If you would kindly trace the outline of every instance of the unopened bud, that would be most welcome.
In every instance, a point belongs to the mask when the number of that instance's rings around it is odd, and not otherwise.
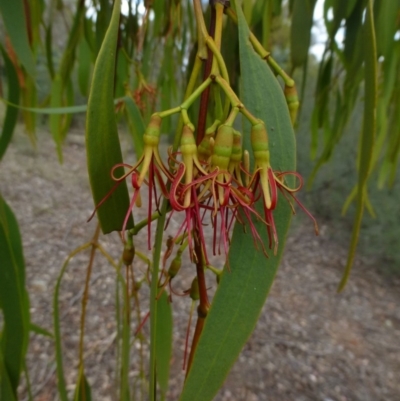
[[[251,129],[251,144],[255,160],[257,165],[261,162],[261,163],[265,163],[265,162],[269,164],[269,149],[268,136],[266,128],[264,123],[260,120],[258,124],[253,125]]]
[[[226,125],[224,124],[219,126],[217,134],[215,140],[214,151],[212,157],[212,163],[213,167],[218,167],[224,171],[228,169],[230,159],[232,154],[232,150],[234,133],[232,126]]]
[[[177,254],[173,260],[171,262],[170,266],[168,270],[168,276],[172,279],[177,275],[181,267],[182,263],[181,257],[180,254]]]
[[[135,247],[132,241],[131,243],[127,243],[124,247],[122,259],[124,264],[127,266],[131,265],[134,259],[135,253]]]
[[[160,139],[160,132],[161,124],[162,120],[160,116],[154,113],[151,117],[150,121],[143,136],[143,139],[145,146],[149,146],[151,147],[158,146]]]
[[[286,85],[285,84],[284,92],[290,115],[292,124],[294,125],[296,121],[299,107],[299,103],[297,91],[295,86],[290,87]]]
[[[235,163],[240,163],[240,162],[242,158],[242,136],[240,132],[234,129],[233,134],[233,144],[232,148],[231,161]]]
[[[190,298],[194,301],[195,301],[199,300],[200,296],[199,295],[199,288],[197,275],[193,280],[191,285],[190,292]]]

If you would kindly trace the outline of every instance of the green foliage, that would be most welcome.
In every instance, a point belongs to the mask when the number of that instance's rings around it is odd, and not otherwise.
[[[0,304],[4,321],[1,335],[0,350],[0,399],[5,400],[12,400],[17,398],[17,390],[28,344],[30,319],[29,312],[29,300],[25,285],[25,265],[23,257],[21,238],[17,221],[11,209],[0,195],[0,258],[1,262],[0,275]]]
[[[119,400],[131,400],[136,394],[129,377],[133,341],[144,341],[131,335],[131,307],[140,308],[138,293],[143,281],[150,287],[150,327],[149,400],[167,398],[173,333],[172,308],[166,291],[170,277],[164,266],[175,246],[179,247],[177,258],[186,250],[196,272],[198,296],[192,296],[194,306],[198,301],[198,316],[181,400],[212,400],[255,325],[279,265],[296,193],[300,188],[294,181],[301,178],[295,171],[296,161],[293,128],[299,107],[295,82],[283,69],[303,70],[303,99],[308,88],[306,82],[315,0],[235,1],[234,7],[224,8],[219,1],[204,13],[201,0],[144,2],[145,12],[134,2],[126,2],[128,9],[121,12],[121,1],[99,0],[94,3],[78,0],[72,6],[62,1],[0,1],[0,10],[8,38],[0,43],[7,81],[7,107],[0,138],[0,158],[5,154],[20,111],[33,144],[37,113],[49,114],[50,130],[61,162],[64,141],[75,113],[86,112],[86,145],[89,176],[97,216],[103,233],[122,230],[122,249],[130,248],[132,259],[115,262],[97,242],[97,236],[71,253],[60,270],[54,293],[54,333],[59,398],[69,400],[64,376],[59,304],[60,285],[70,258],[87,248],[103,253],[117,273],[117,302]],[[349,163],[355,180],[345,184],[351,213],[355,202],[354,225],[347,266],[340,288],[346,283],[356,250],[364,208],[370,208],[377,196],[371,189],[371,176],[381,187],[394,184],[400,151],[400,59],[399,20],[400,0],[324,0],[324,22],[329,37],[319,64],[311,122],[310,150],[314,162],[309,180],[319,185],[326,163],[336,158],[335,151],[361,99],[364,103],[362,129],[356,128],[357,153]],[[24,367],[29,330],[52,338],[50,333],[30,322],[21,239],[16,219],[5,201],[0,197],[0,305],[4,318],[0,346],[1,399],[16,400],[21,371]],[[272,32],[290,8],[290,66],[281,66],[269,51],[276,49]],[[152,261],[135,249],[133,237],[148,226],[148,244],[151,248],[150,222],[158,220]],[[128,126],[138,163],[132,166],[123,162],[117,120]],[[162,256],[164,230],[170,211],[183,215],[184,223]],[[91,391],[81,358],[74,400],[91,400]],[[140,200],[139,190],[149,187],[148,217],[135,223],[130,212]],[[66,17],[68,6],[71,13],[64,49],[59,49],[53,17]],[[228,259],[223,271],[209,265],[207,253],[216,252],[217,241]],[[38,108],[38,63],[45,59],[49,93],[42,93]],[[206,268],[216,274],[220,284],[210,305],[204,275]],[[149,265],[144,279],[129,287],[137,256]],[[160,133],[173,137],[173,146],[163,159],[159,152]],[[213,227],[211,245],[203,233],[203,218],[209,212]],[[240,112],[243,140],[236,144],[233,126]],[[88,105],[76,105],[77,87],[84,98],[88,96]],[[134,194],[130,202],[126,178],[131,180]],[[153,211],[151,199],[162,193],[163,203],[157,199]],[[339,31],[344,33],[344,43],[338,43]],[[206,155],[200,162],[200,143]],[[214,29],[209,34],[204,17]],[[224,10],[230,21],[224,25]],[[343,200],[343,193],[333,195]]]
[[[116,59],[116,51],[119,23],[120,1],[116,1],[114,8],[113,16],[97,58],[94,70],[88,106],[86,128],[86,144],[88,169],[94,200],[96,206],[109,194],[115,184],[109,175],[115,165],[122,163],[122,157],[115,118],[113,98],[114,90],[114,71]],[[124,180],[113,192],[109,200],[96,212],[104,234],[116,230],[121,230],[126,211],[129,205],[129,200],[126,184]],[[132,228],[133,224],[132,216],[128,221],[127,228]]]

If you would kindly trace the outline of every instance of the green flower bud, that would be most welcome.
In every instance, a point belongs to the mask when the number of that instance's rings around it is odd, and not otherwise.
[[[213,167],[219,167],[219,169],[223,171],[227,171],[232,153],[233,142],[234,138],[234,131],[232,127],[224,124],[219,126],[215,141],[214,150],[212,157],[212,163]]]
[[[161,124],[162,120],[160,116],[156,114],[153,114],[147,127],[143,137],[144,144],[145,146],[156,147],[158,146],[160,139],[160,134]]]
[[[234,129],[233,134],[233,144],[232,148],[231,161],[235,163],[240,163],[240,162],[242,158],[242,137],[240,132]]]
[[[258,124],[253,125],[251,131],[251,144],[256,164],[256,165],[260,165],[266,163],[269,165],[270,158],[269,149],[268,136],[266,128],[264,123],[260,120]]]
[[[126,243],[124,247],[122,258],[124,264],[127,266],[131,265],[134,259],[135,253],[135,247],[133,243],[133,242],[129,243]]]
[[[299,103],[297,91],[295,86],[290,87],[286,85],[285,84],[284,92],[286,100],[288,106],[292,124],[296,122],[298,110],[299,108]]]
[[[178,273],[180,269],[182,264],[182,260],[180,255],[179,252],[171,262],[170,266],[168,270],[168,275],[170,279],[173,279]]]
[[[199,295],[199,288],[197,275],[193,280],[191,285],[190,292],[190,298],[194,301],[195,301],[199,300],[200,296]]]

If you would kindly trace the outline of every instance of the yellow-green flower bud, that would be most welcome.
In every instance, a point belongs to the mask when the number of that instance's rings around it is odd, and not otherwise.
[[[160,139],[160,132],[161,124],[162,120],[160,116],[156,114],[153,114],[147,127],[143,137],[144,144],[145,146],[156,147],[158,146]]]
[[[193,280],[191,285],[190,292],[190,298],[194,301],[200,300],[199,299],[200,297],[199,292],[199,288],[197,275]]]
[[[129,243],[126,243],[124,247],[122,258],[124,264],[127,266],[131,265],[134,259],[135,253],[135,247],[133,243],[133,242]]]
[[[189,156],[189,157],[193,157],[193,155],[195,155],[197,151],[196,142],[194,137],[194,133],[192,129],[189,125],[184,125],[182,132],[180,147],[181,152],[184,159]]]
[[[232,126],[226,125],[224,124],[219,127],[215,140],[214,149],[212,157],[212,163],[213,167],[219,167],[219,169],[227,172],[232,153],[232,149],[234,137],[234,131]]]
[[[256,165],[258,166],[262,165],[266,163],[269,167],[270,159],[268,137],[267,131],[264,123],[260,120],[258,124],[253,125],[251,131],[251,144],[255,160]]]
[[[198,158],[201,162],[207,162],[209,158],[212,154],[214,144],[214,140],[215,134],[219,125],[221,121],[217,120],[206,130],[205,135],[199,145],[197,150]]]
[[[288,106],[292,124],[294,125],[296,121],[299,107],[299,103],[297,91],[295,86],[290,87],[286,85],[285,84],[284,92],[286,100]]]
[[[180,255],[179,252],[171,262],[170,266],[168,270],[168,275],[170,279],[173,279],[178,273],[180,269],[182,264],[182,260]]]
[[[233,144],[232,148],[231,161],[235,163],[240,163],[240,162],[242,158],[242,140],[241,142],[242,137],[240,132],[234,129],[233,134]]]

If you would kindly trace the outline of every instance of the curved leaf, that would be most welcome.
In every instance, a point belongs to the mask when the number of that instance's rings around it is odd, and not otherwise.
[[[274,214],[280,245],[277,255],[270,254],[268,260],[261,251],[256,251],[250,231],[245,232],[240,224],[236,224],[229,253],[229,263],[231,272],[225,271],[222,277],[207,318],[181,397],[181,401],[209,401],[214,397],[255,326],[279,265],[291,216],[291,209],[283,197]],[[237,6],[239,25],[240,56],[242,80],[242,101],[253,114],[263,119],[269,131],[272,168],[283,171],[293,171],[295,167],[295,149],[294,136],[286,103],[282,90],[266,63],[261,60],[253,50],[248,40],[249,31],[240,8]],[[262,223],[254,222],[263,240],[267,243],[267,233]],[[249,127],[246,126],[244,137],[244,148],[250,149]]]
[[[88,105],[86,128],[86,145],[88,170],[95,206],[111,191],[115,184],[110,175],[111,168],[122,161],[122,157],[115,117],[113,100],[116,52],[120,12],[120,0],[116,0],[111,21],[100,50],[95,64]],[[129,196],[125,180],[115,190],[109,199],[98,209],[97,213],[103,233],[108,233],[115,230],[121,230],[126,213],[129,207]],[[133,220],[131,215],[126,229],[132,228]]]
[[[144,145],[143,142],[143,134],[145,131],[145,125],[141,114],[136,104],[131,97],[127,96],[125,99],[125,106],[127,118],[129,129],[132,135],[135,153],[138,159],[143,152]]]
[[[311,30],[313,19],[314,0],[294,0],[290,38],[291,50],[291,59],[293,68],[301,66],[306,63],[308,57],[308,53],[311,37]]]
[[[377,88],[377,53],[373,13],[373,1],[369,0],[368,3],[365,22],[363,27],[364,45],[365,79],[365,93],[364,110],[363,127],[361,136],[359,170],[357,193],[356,213],[348,257],[344,273],[337,291],[342,291],[347,283],[354,260],[363,213],[366,200],[367,188],[367,182],[370,172],[376,126]]]
[[[11,391],[15,399],[25,356],[29,335],[29,304],[28,295],[25,288],[25,266],[23,257],[22,244],[18,224],[12,211],[0,195],[0,259],[1,263],[0,274],[0,305],[3,313],[4,323],[3,329],[1,334],[0,353],[1,364],[0,387],[0,399],[8,400],[8,397]]]
[[[172,308],[165,290],[157,302],[157,329],[156,352],[156,360],[157,378],[161,392],[161,399],[164,400],[168,389],[168,385],[170,368],[170,364],[172,353],[172,337],[173,331]]]
[[[17,121],[18,113],[18,109],[7,105],[7,109],[0,137],[0,160],[1,160],[9,144]],[[8,101],[14,103],[18,103],[19,101],[20,92],[18,78],[17,74],[13,65],[11,61],[6,53],[1,46],[1,50],[5,64],[6,73],[8,82]]]
[[[35,77],[35,62],[32,51],[29,44],[28,34],[24,8],[23,0],[15,0],[11,1],[7,0],[0,0],[0,11],[3,17],[3,21],[11,41],[13,47],[17,55],[19,60],[25,68],[28,73],[31,77]]]

